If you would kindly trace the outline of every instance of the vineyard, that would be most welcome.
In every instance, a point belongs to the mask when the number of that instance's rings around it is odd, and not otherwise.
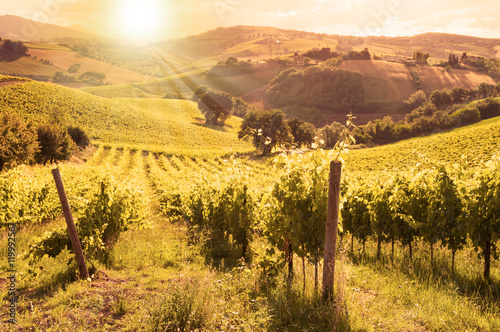
[[[334,158],[331,152],[319,150],[306,155],[280,156],[270,161],[202,156],[194,154],[168,154],[116,145],[101,144],[87,163],[81,166],[60,165],[61,171],[84,250],[91,266],[92,282],[67,283],[75,278],[77,269],[71,255],[56,191],[49,168],[24,166],[2,173],[0,179],[1,225],[14,221],[20,226],[18,249],[19,288],[23,295],[19,305],[19,320],[22,327],[37,326],[49,330],[69,329],[73,326],[133,330],[141,326],[148,330],[162,330],[174,322],[185,322],[185,329],[230,330],[232,326],[257,330],[325,330],[336,326],[347,329],[446,330],[498,330],[500,326],[498,307],[499,262],[494,259],[500,231],[498,199],[500,160],[491,153],[498,145],[499,118],[495,118],[470,127],[374,149],[355,150],[346,155],[341,188],[341,224],[336,289],[337,305],[321,306],[318,294],[321,278],[329,161]],[[433,156],[432,144],[448,140],[457,143]],[[461,157],[478,137],[485,143],[473,155]],[[57,314],[65,308],[78,312],[75,316]],[[45,297],[45,302],[30,295],[33,290]],[[381,154],[388,154],[384,164],[377,160]],[[1,261],[0,269],[7,270],[7,261]],[[6,251],[6,241],[2,241],[0,249]],[[48,317],[41,317],[44,311],[52,312]]]
[[[86,130],[95,142],[111,144],[119,143],[124,147],[161,151],[170,154],[217,155],[231,153],[244,153],[252,150],[250,143],[237,140],[236,134],[242,119],[232,117],[224,128],[213,128],[204,125],[204,119],[196,104],[190,101],[183,100],[118,98],[110,99],[94,96],[83,92],[48,84],[30,81],[23,84],[13,85],[0,89],[0,102],[8,109],[21,110],[20,114],[26,119],[41,123],[52,121],[60,121],[80,126]]]

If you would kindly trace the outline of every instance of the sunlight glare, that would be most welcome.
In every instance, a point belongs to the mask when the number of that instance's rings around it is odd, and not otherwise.
[[[158,0],[126,0],[124,1],[120,1],[116,11],[116,25],[117,33],[120,37],[135,41],[141,41],[148,42],[153,40],[160,39],[167,19],[167,9],[164,1]]]

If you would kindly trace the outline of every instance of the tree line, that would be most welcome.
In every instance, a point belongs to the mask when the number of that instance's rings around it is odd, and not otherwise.
[[[72,126],[66,127],[57,123],[50,123],[38,125],[32,122],[27,122],[12,112],[5,112],[0,115],[0,172],[7,166],[12,167],[24,163],[38,163],[43,164],[52,163],[58,161],[69,160],[72,155],[74,150],[87,147],[90,143],[90,138],[81,128]]]
[[[405,120],[394,122],[392,117],[388,116],[357,127],[353,133],[357,143],[366,145],[385,144],[414,137],[459,127],[471,124],[500,115],[500,102],[493,98],[500,94],[500,84],[496,86],[484,83],[476,89],[469,90],[462,88],[455,88],[451,91],[445,90],[436,90],[428,98],[422,90],[415,92],[404,104],[400,110],[404,112],[413,109],[405,116]],[[335,122],[318,130],[317,136],[322,138],[326,147],[333,147],[341,130],[341,124]],[[471,104],[465,104],[477,99],[482,99]]]

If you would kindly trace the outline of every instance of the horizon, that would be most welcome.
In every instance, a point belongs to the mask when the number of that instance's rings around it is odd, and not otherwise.
[[[0,5],[0,15],[13,15],[43,23],[47,23],[69,28],[78,25],[97,32],[102,37],[117,39],[125,39],[147,43],[185,37],[198,34],[221,27],[246,26],[270,27],[288,30],[295,30],[332,35],[404,37],[427,33],[442,33],[471,36],[481,38],[500,38],[500,23],[496,18],[500,12],[500,4],[482,0],[478,0],[472,5],[465,1],[445,1],[437,3],[428,0],[388,1],[381,3],[375,0],[328,1],[324,0],[316,0],[305,2],[296,1],[265,3],[258,0],[252,3],[248,3],[241,0],[189,0],[185,2],[153,0],[128,0],[124,1],[112,0],[101,1],[97,0],[21,0],[15,3],[4,3]]]

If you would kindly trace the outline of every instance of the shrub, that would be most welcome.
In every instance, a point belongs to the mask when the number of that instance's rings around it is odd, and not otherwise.
[[[40,146],[40,151],[36,155],[36,160],[44,165],[48,162],[54,163],[56,161],[70,160],[73,150],[73,142],[67,130],[53,124],[47,124],[39,127],[37,131],[38,138],[38,142]]]
[[[81,148],[85,148],[90,145],[91,141],[89,137],[86,132],[82,131],[84,130],[79,127],[75,127],[71,126],[67,128],[68,133],[73,141],[75,142],[77,146]]]
[[[461,126],[475,123],[479,121],[480,119],[480,113],[478,109],[476,108],[465,108],[455,111],[450,117],[450,126]]]
[[[36,131],[34,127],[31,123],[26,123],[20,118],[17,115],[9,113],[5,113],[0,116],[0,172],[2,171],[5,165],[14,165],[32,160],[39,148],[37,140]]]
[[[479,101],[476,106],[479,111],[481,119],[488,119],[493,117],[500,116],[500,103],[494,99],[490,98],[487,98],[487,99]]]

